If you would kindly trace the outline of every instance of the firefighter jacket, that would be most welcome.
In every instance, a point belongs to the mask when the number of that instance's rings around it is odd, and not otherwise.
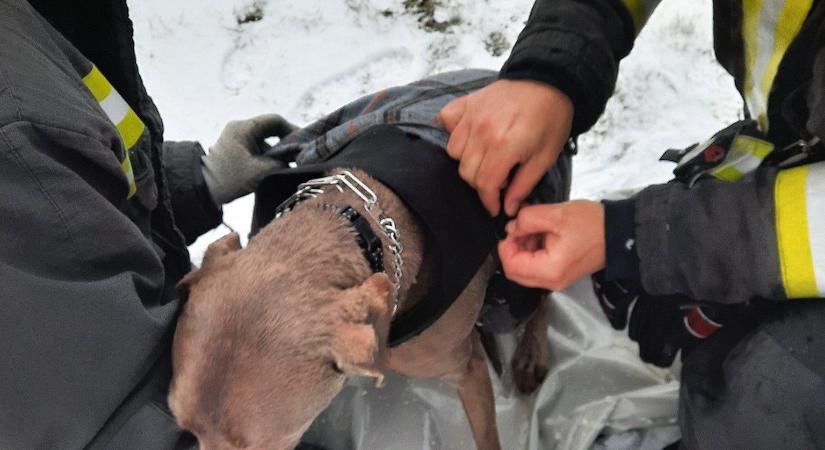
[[[0,0],[0,147],[0,288],[3,310],[0,316],[0,342],[4,342],[0,365],[0,448],[168,448],[193,442],[176,427],[165,401],[170,375],[169,350],[178,306],[174,285],[191,267],[185,243],[220,222],[220,210],[211,202],[200,172],[201,147],[194,143],[163,143],[161,119],[142,85],[136,67],[131,28],[125,1],[50,2],[46,1]]]
[[[825,297],[825,180],[825,163],[817,163],[823,148],[815,143],[825,137],[825,4],[820,0],[715,0],[714,5],[715,52],[719,61],[733,76],[746,104],[747,114],[756,121],[769,142],[769,147],[739,142],[739,158],[720,173],[691,185],[679,183],[651,186],[627,202],[607,209],[608,256],[612,247],[628,247],[633,255],[607,261],[607,273],[631,274],[635,271],[616,267],[621,264],[638,264],[638,273],[646,290],[654,295],[685,294],[695,299],[729,303],[745,302],[755,297],[777,300]],[[636,37],[658,1],[636,0],[579,2],[570,0],[538,0],[500,76],[509,79],[531,79],[555,85],[569,96],[575,104],[574,134],[584,132],[596,121],[614,87],[619,60],[628,54]],[[804,150],[809,157],[795,164],[781,165],[782,158],[774,157],[796,141],[811,143]],[[629,215],[635,237],[611,242],[610,227]]]

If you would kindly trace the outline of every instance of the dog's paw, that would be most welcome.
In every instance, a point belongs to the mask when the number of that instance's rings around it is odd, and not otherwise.
[[[549,371],[549,344],[545,336],[537,336],[531,333],[525,333],[520,342],[512,358],[511,365],[513,373],[513,380],[518,390],[523,394],[528,395],[534,392],[542,383],[546,377]]]

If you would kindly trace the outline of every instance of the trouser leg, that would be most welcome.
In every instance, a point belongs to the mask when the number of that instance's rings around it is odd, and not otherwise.
[[[691,353],[683,364],[679,419],[685,448],[712,449],[716,448],[781,449],[825,448],[825,304],[812,300],[789,305],[772,313],[771,317],[750,328],[727,326]]]

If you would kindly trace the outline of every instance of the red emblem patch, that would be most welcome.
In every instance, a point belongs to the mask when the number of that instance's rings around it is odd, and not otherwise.
[[[717,162],[721,160],[725,157],[726,152],[724,148],[716,144],[714,144],[704,149],[704,158],[706,162]]]

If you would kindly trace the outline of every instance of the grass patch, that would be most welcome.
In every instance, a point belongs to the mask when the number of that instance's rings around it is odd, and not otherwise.
[[[256,1],[246,6],[239,14],[236,14],[236,17],[238,25],[241,25],[254,22],[258,22],[264,18],[264,14],[262,4]]]
[[[503,33],[496,31],[491,33],[484,39],[484,44],[487,51],[493,56],[497,57],[502,55],[512,46]]]
[[[453,26],[460,24],[461,22],[460,17],[452,17],[445,21],[440,21],[435,18],[435,9],[443,4],[438,0],[404,0],[403,3],[406,13],[416,16],[422,29],[429,32],[444,32]]]

